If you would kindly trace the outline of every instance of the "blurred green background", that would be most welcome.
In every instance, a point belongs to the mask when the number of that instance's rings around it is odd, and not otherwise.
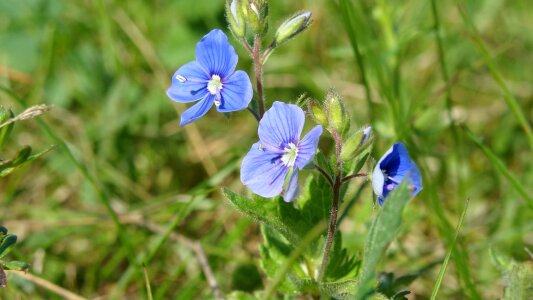
[[[260,238],[257,225],[237,213],[220,194],[220,186],[247,193],[239,179],[240,161],[256,138],[256,122],[248,112],[238,112],[227,118],[214,111],[193,124],[180,129],[177,114],[186,106],[172,103],[164,94],[174,70],[194,58],[195,43],[212,28],[226,29],[223,1],[111,0],[82,1],[0,0],[0,85],[21,99],[0,91],[0,104],[18,113],[35,104],[53,104],[53,109],[38,120],[18,121],[12,138],[1,157],[11,157],[22,144],[42,150],[52,144],[58,145],[51,153],[0,181],[0,222],[20,238],[12,257],[32,263],[31,273],[87,298],[144,298],[146,293],[142,267],[129,263],[135,258],[144,260],[155,299],[208,299],[213,296],[197,258],[201,244],[222,291],[261,289],[265,283],[257,261]],[[425,267],[444,258],[466,199],[471,201],[459,243],[439,293],[444,299],[500,298],[505,280],[490,261],[489,246],[520,260],[529,260],[525,247],[533,248],[533,211],[516,190],[459,125],[467,126],[494,153],[531,198],[533,182],[532,152],[525,134],[504,98],[502,87],[494,78],[476,40],[477,35],[459,11],[472,20],[494,63],[494,68],[516,100],[529,125],[533,118],[533,2],[525,0],[436,1],[440,24],[436,28],[431,1],[334,1],[270,1],[270,24],[275,28],[289,15],[303,9],[312,11],[314,22],[310,29],[274,52],[264,69],[267,103],[277,100],[294,101],[302,94],[321,100],[328,88],[335,87],[343,95],[354,124],[374,126],[377,138],[373,156],[377,158],[396,140],[404,140],[424,173],[425,189],[409,204],[399,239],[390,247],[380,269],[398,276],[424,271],[409,287],[415,300],[430,296],[439,268]],[[367,227],[376,210],[368,183],[359,201],[352,207],[341,225],[345,245],[354,253],[360,252]],[[56,294],[10,273],[8,287],[0,291],[1,299],[60,299]],[[252,65],[243,48],[230,38],[240,57],[238,68],[251,72]],[[117,227],[105,205],[114,209],[123,227]],[[361,182],[353,183],[349,193],[354,194]],[[436,40],[437,32],[442,39],[441,55]],[[120,241],[119,232],[128,237],[128,242]],[[359,64],[354,53],[354,44],[360,56]],[[326,138],[321,146],[326,149],[330,143]],[[447,79],[443,78],[441,66],[445,66]]]

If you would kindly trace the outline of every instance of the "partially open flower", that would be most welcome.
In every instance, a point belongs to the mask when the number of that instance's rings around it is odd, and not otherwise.
[[[400,142],[397,142],[383,155],[376,165],[372,177],[372,183],[374,192],[378,198],[379,205],[383,204],[388,194],[393,190],[401,183],[405,180],[407,180],[411,191],[411,195],[414,196],[418,194],[422,188],[422,178],[419,170],[416,164],[411,159],[404,144]]]

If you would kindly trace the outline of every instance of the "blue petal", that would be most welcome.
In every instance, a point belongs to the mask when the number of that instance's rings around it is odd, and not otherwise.
[[[181,118],[180,126],[183,126],[192,122],[198,119],[206,114],[213,104],[214,100],[214,95],[209,95],[182,113]]]
[[[256,194],[261,196],[270,198],[281,194],[283,187],[284,181],[289,169],[283,165],[280,158],[280,154],[262,150],[259,150],[260,143],[255,143],[243,160],[241,168],[241,179],[242,183],[252,190]]]
[[[296,163],[297,167],[301,170],[308,164],[312,161],[316,151],[320,136],[322,133],[322,128],[320,125],[316,125],[312,130],[307,133],[303,139],[299,142],[298,147],[298,154],[296,159]]]
[[[290,202],[295,199],[298,194],[299,194],[298,175],[298,169],[294,168],[291,175],[290,176],[286,191],[285,192],[283,198],[285,202]]]
[[[221,104],[216,108],[220,112],[229,112],[246,109],[251,100],[253,95],[253,91],[251,82],[246,72],[242,71],[237,71],[229,77],[223,82],[223,86],[221,92]]]
[[[385,181],[383,172],[381,170],[378,162],[375,167],[372,176],[372,184],[373,190],[376,195],[379,198],[383,196],[383,189]]]
[[[207,85],[208,75],[201,65],[194,61],[184,65],[175,72],[172,78],[172,84],[167,90],[167,95],[173,100],[177,102],[184,103],[191,102],[205,97],[208,92]]]
[[[202,38],[198,43],[196,47],[196,59],[210,74],[208,75],[219,75],[222,79],[232,74],[235,69],[238,59],[238,57],[233,47],[229,44],[227,36],[219,29],[214,29]]]
[[[399,142],[393,145],[383,156],[378,162],[373,174],[373,188],[381,204],[390,192],[396,188],[403,180],[407,179],[411,190],[411,195],[414,196],[422,189],[422,181],[420,171],[415,163],[411,159],[404,144]]]
[[[295,105],[276,101],[268,111],[264,115],[259,123],[258,134],[261,142],[274,147],[278,147],[290,143],[297,144],[302,131],[305,119],[305,115],[302,109]]]

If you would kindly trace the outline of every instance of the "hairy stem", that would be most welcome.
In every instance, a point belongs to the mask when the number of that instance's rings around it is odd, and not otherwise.
[[[342,178],[341,182],[344,183],[354,178],[363,177],[369,176],[365,173],[359,173],[357,174],[353,174],[346,176],[343,178]]]
[[[313,164],[315,167],[321,174],[326,180],[329,184],[332,189],[334,185],[334,184],[333,180],[329,174],[322,168],[318,165],[317,164]]]
[[[255,35],[254,44],[252,50],[252,57],[254,65],[254,71],[256,79],[257,99],[258,100],[259,114],[260,118],[262,118],[264,114],[265,110],[263,91],[263,81],[262,77],[263,67],[263,63],[261,57],[261,39],[259,35]]]
[[[334,241],[334,237],[336,232],[337,218],[339,208],[340,194],[340,190],[342,183],[342,160],[340,156],[342,148],[342,141],[341,137],[339,133],[333,130],[332,135],[335,141],[335,151],[337,164],[337,168],[332,190],[333,193],[332,204],[326,241],[324,248],[322,262],[319,270],[318,277],[319,282],[323,280],[324,274],[329,261],[330,252]]]

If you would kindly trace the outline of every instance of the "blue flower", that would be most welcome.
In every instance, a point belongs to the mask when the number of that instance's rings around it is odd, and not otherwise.
[[[190,123],[205,115],[214,103],[219,112],[231,112],[246,109],[253,96],[252,86],[248,75],[243,71],[235,71],[238,57],[234,49],[229,43],[226,35],[220,29],[215,29],[203,37],[196,45],[196,60],[185,64],[174,73],[171,86],[167,89],[167,95],[176,102],[185,103],[201,100],[185,111],[181,116],[180,126]]]
[[[259,141],[253,145],[243,161],[241,169],[241,181],[256,194],[265,197],[273,197],[282,193],[285,180],[289,181],[284,194],[284,200],[289,203],[296,197],[299,191],[298,184],[298,171],[305,167],[314,157],[322,130],[321,126],[315,126],[301,141],[300,138],[305,120],[305,114],[299,106],[276,101],[260,120],[258,129]]]
[[[382,205],[388,194],[390,192],[394,189],[405,179],[407,179],[411,190],[411,195],[414,196],[422,189],[422,180],[420,172],[416,164],[411,159],[404,144],[400,142],[397,142],[383,155],[376,165],[372,177],[372,182],[374,193],[377,195],[379,204]]]

